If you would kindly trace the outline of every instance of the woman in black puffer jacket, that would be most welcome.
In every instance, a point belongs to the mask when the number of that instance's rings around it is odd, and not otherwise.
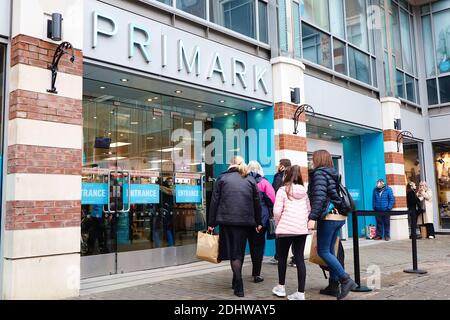
[[[318,254],[326,263],[330,270],[329,286],[320,292],[324,294],[335,296],[339,299],[345,298],[349,292],[357,287],[356,283],[351,279],[342,266],[336,256],[335,247],[336,240],[339,232],[346,220],[346,216],[339,214],[342,201],[337,191],[338,190],[339,176],[333,166],[332,158],[328,151],[324,150],[320,150],[313,153],[313,163],[314,167],[308,188],[308,193],[311,205],[311,212],[309,216],[308,229],[313,230],[317,221],[317,248]]]
[[[242,277],[242,269],[245,253],[246,243],[251,233],[256,231],[258,234],[262,229],[260,197],[256,182],[254,178],[248,174],[247,168],[242,157],[237,156],[232,159],[229,170],[220,175],[214,185],[212,197],[209,212],[208,230],[212,232],[215,226],[219,225],[219,260],[230,260],[231,268],[233,272],[233,279],[232,286],[234,290],[234,294],[239,297],[243,297],[244,293]]]

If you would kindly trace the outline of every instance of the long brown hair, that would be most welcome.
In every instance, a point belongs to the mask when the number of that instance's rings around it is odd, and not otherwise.
[[[323,167],[333,168],[334,167],[333,163],[332,158],[329,152],[325,150],[318,150],[313,153],[313,162],[314,168],[318,168]]]
[[[293,165],[295,166],[291,166],[286,169],[286,174],[283,182],[283,186],[285,186],[285,190],[288,197],[288,199],[290,199],[290,195],[292,195],[292,189],[294,184],[299,185],[304,185],[301,173],[301,167],[297,165]]]

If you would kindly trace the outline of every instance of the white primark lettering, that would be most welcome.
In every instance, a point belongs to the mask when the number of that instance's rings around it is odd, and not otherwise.
[[[243,58],[239,58],[239,54],[234,55],[219,51],[212,51],[204,47],[187,37],[160,33],[165,31],[156,30],[143,22],[139,25],[135,23],[128,23],[121,27],[112,15],[92,11],[92,39],[91,46],[93,50],[100,45],[108,45],[105,41],[114,39],[120,33],[127,32],[127,53],[128,61],[135,63],[143,59],[149,66],[158,61],[162,73],[167,72],[170,76],[173,69],[169,65],[176,64],[175,72],[200,77],[213,86],[217,86],[216,80],[220,79],[222,84],[229,84],[235,88],[240,87],[246,91],[253,90],[251,94],[262,91],[266,96],[269,92],[267,83],[268,71],[266,65]],[[171,51],[172,45],[176,42],[176,49]],[[156,57],[160,55],[160,62]]]

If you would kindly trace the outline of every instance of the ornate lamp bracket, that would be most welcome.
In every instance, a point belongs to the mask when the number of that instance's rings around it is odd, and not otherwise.
[[[296,110],[294,114],[293,121],[294,119],[294,130],[293,134],[298,134],[298,126],[299,118],[302,113],[307,112],[312,113],[314,117],[315,116],[315,112],[312,106],[308,104],[301,104]]]
[[[58,93],[55,86],[58,70],[58,65],[62,56],[67,53],[68,55],[69,53],[69,49],[71,54],[70,60],[72,64],[75,60],[74,50],[72,46],[69,42],[62,42],[56,49],[53,58],[52,62],[48,67],[51,71],[52,72],[52,76],[51,89],[47,89],[47,92],[51,93],[56,94]]]

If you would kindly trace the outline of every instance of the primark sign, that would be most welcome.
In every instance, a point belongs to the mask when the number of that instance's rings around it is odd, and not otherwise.
[[[161,77],[185,82],[263,101],[272,102],[272,74],[270,62],[263,59],[198,36],[101,2],[90,0],[85,2],[85,18],[84,56],[145,72]]]

